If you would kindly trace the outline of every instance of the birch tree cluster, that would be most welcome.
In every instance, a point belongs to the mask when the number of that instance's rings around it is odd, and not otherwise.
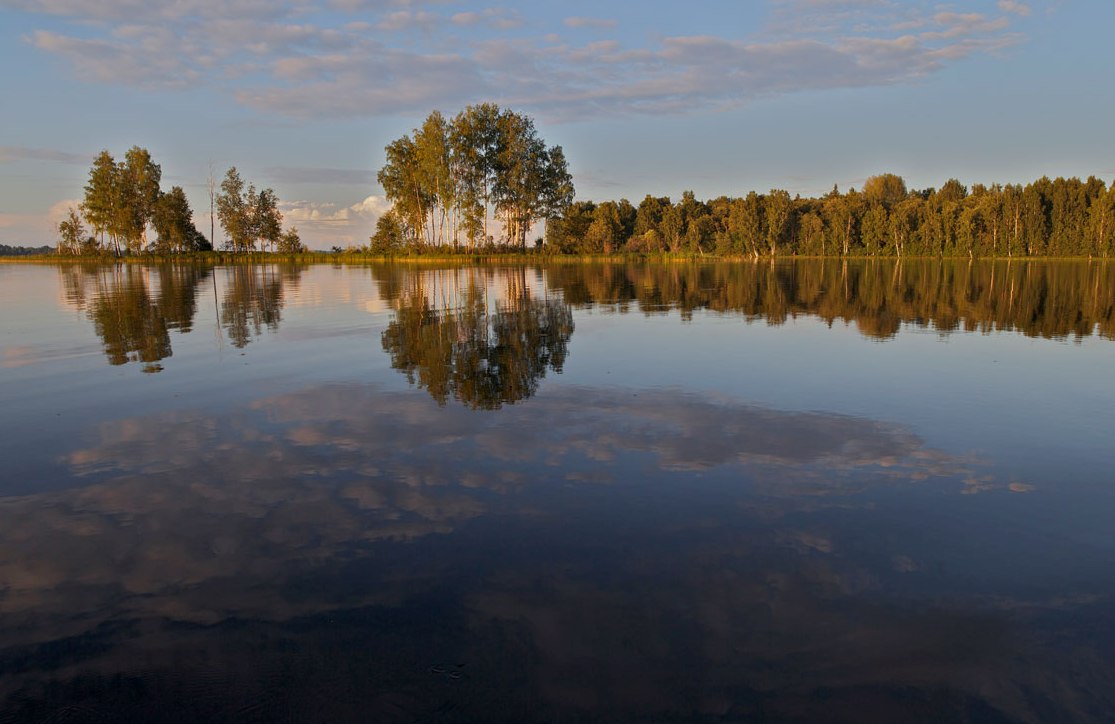
[[[450,120],[435,110],[413,132],[386,145],[386,165],[379,171],[378,179],[393,207],[379,222],[372,246],[386,252],[404,246],[447,246],[473,248],[494,243],[525,248],[528,233],[536,222],[561,215],[573,200],[574,189],[561,145],[547,146],[539,136],[530,117],[487,103],[467,107]]]
[[[58,228],[60,236],[59,251],[64,254],[85,254],[111,252],[117,256],[150,252],[167,254],[211,249],[209,241],[194,226],[191,210],[183,188],[175,186],[165,193],[161,188],[161,169],[147,150],[134,145],[118,163],[106,149],[97,155],[90,170],[83,201],[77,209],[71,208]],[[148,232],[153,229],[156,237],[151,239]]]
[[[227,238],[225,245],[228,250],[239,253],[251,253],[257,250],[277,251],[285,253],[298,253],[306,250],[295,227],[284,232],[282,226],[282,215],[278,207],[279,201],[274,191],[268,187],[257,192],[254,184],[244,182],[235,166],[227,172],[215,196],[216,213]]]
[[[59,233],[58,252],[70,255],[94,255],[108,253],[118,256],[148,253],[162,255],[213,250],[213,243],[195,227],[191,206],[183,189],[178,185],[165,192],[161,188],[162,170],[146,149],[134,145],[118,163],[107,149],[97,155],[90,169],[83,199],[78,208],[70,208],[57,228]],[[271,188],[256,191],[254,184],[244,182],[236,168],[232,166],[218,188],[211,188],[212,208],[226,234],[225,248],[237,252],[251,252],[257,249],[293,253],[306,251],[295,228],[283,230],[278,198]]]

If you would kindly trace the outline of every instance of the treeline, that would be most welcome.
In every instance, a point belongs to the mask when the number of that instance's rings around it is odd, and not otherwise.
[[[90,169],[83,201],[77,208],[70,207],[65,218],[58,226],[59,238],[57,249],[59,254],[89,256],[107,254],[117,256],[150,253],[164,255],[213,250],[214,244],[195,227],[191,206],[183,189],[178,185],[165,192],[161,188],[161,166],[155,163],[146,149],[134,145],[118,163],[106,149],[97,155]],[[210,202],[227,236],[226,249],[243,253],[266,248],[290,253],[304,251],[295,228],[283,233],[277,197],[270,188],[257,192],[253,184],[246,185],[232,166],[218,189],[210,179]],[[149,230],[155,230],[155,239],[149,240]]]
[[[384,255],[417,248],[447,248],[472,250],[497,243],[488,225],[492,216],[503,226],[499,246],[525,248],[528,232],[537,221],[561,215],[574,198],[574,189],[561,146],[548,147],[537,133],[532,118],[489,103],[467,107],[450,120],[434,110],[416,130],[386,145],[386,161],[377,178],[393,208],[379,220],[368,251]]]
[[[50,246],[34,247],[11,246],[0,244],[0,256],[21,256],[44,255],[53,253],[54,249]]]
[[[869,178],[861,189],[840,193],[836,187],[822,198],[792,197],[785,189],[702,201],[687,191],[677,203],[666,197],[647,196],[636,208],[628,200],[572,203],[561,215],[548,220],[545,241],[549,251],[562,254],[665,253],[756,257],[781,255],[848,256],[1111,256],[1115,250],[1115,188],[1096,178],[1043,178],[1026,185],[973,185],[970,190],[956,180],[948,180],[940,189],[908,190],[903,179],[891,173]]]

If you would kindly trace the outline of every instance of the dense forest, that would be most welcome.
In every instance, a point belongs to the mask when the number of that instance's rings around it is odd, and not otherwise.
[[[1115,184],[1109,186],[1097,178],[1043,178],[1026,185],[973,185],[971,190],[953,178],[937,189],[909,190],[902,178],[890,173],[869,178],[861,190],[833,191],[819,198],[802,198],[781,190],[701,201],[688,191],[678,200],[648,195],[636,206],[628,201],[576,201],[560,205],[559,213],[546,217],[544,242],[539,238],[539,247],[548,253],[567,255],[631,254],[748,257],[803,255],[818,256],[1107,257],[1115,255]],[[384,254],[472,251],[477,247],[474,238],[419,233],[421,227],[400,223],[397,210],[386,216],[365,251]],[[498,251],[501,247],[489,245],[485,251]]]
[[[661,253],[759,257],[785,255],[836,256],[937,256],[1004,257],[1051,256],[1107,257],[1115,253],[1115,188],[1092,176],[1086,182],[1075,178],[1040,179],[1026,185],[973,185],[970,190],[953,178],[937,189],[909,190],[901,176],[885,174],[869,178],[860,191],[851,188],[843,194],[836,188],[821,198],[793,197],[784,189],[701,201],[688,191],[676,203],[667,197],[646,196],[637,207],[626,201],[576,202],[546,225],[546,246],[554,252],[566,254]]]

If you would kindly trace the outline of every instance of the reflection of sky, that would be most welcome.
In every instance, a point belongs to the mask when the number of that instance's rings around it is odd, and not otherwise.
[[[220,414],[183,411],[123,418],[98,425],[94,444],[74,445],[65,458],[78,487],[4,499],[0,505],[0,573],[4,647],[64,635],[98,642],[83,664],[108,673],[130,667],[123,652],[140,644],[149,666],[183,646],[212,650],[218,640],[255,640],[236,620],[295,636],[320,618],[352,610],[409,612],[432,595],[449,621],[420,654],[437,664],[440,647],[464,646],[453,655],[473,666],[474,686],[499,693],[506,667],[530,672],[509,696],[533,695],[561,710],[666,712],[683,700],[690,711],[729,716],[768,706],[791,712],[816,686],[832,690],[838,706],[909,706],[908,692],[942,690],[963,701],[1026,717],[1037,711],[1014,687],[1041,692],[1072,690],[1077,713],[1094,711],[1109,671],[1102,649],[1087,649],[1102,666],[1086,676],[1058,670],[1067,650],[1033,637],[1027,627],[1039,625],[1058,635],[1061,610],[1095,618],[1110,599],[1109,555],[1065,567],[1082,548],[1015,528],[1004,551],[995,512],[1034,497],[1014,494],[992,469],[930,448],[901,426],[842,415],[778,411],[715,395],[679,391],[563,387],[497,413],[437,406],[423,394],[387,391],[374,385],[332,384],[266,397]],[[129,643],[113,632],[125,621],[178,622]],[[1030,561],[1026,569],[1001,565],[1004,554]],[[955,712],[951,699],[929,710]],[[413,634],[429,640],[429,621]]]
[[[820,320],[804,317],[773,327],[761,321],[748,323],[730,315],[699,313],[693,323],[682,323],[674,312],[666,318],[580,312],[565,377],[597,384],[621,384],[637,387],[675,386],[726,392],[749,400],[791,409],[832,410],[904,422],[935,443],[957,450],[971,449],[990,450],[1005,456],[1050,446],[1052,434],[1059,445],[1081,445],[1110,453],[1107,432],[1115,422],[1115,387],[1104,382],[1104,371],[1115,368],[1115,348],[1106,340],[1091,337],[1078,343],[1029,338],[1013,333],[991,335],[954,333],[946,337],[910,328],[882,344],[862,338],[852,326],[836,325],[830,329]]]
[[[336,556],[343,544],[448,532],[462,522],[486,513],[521,514],[523,504],[555,486],[619,485],[649,496],[672,494],[695,474],[708,474],[742,501],[758,496],[775,500],[855,496],[873,487],[938,479],[955,480],[954,491],[1006,487],[969,464],[927,448],[903,429],[855,418],[815,413],[787,413],[669,391],[638,395],[570,387],[505,415],[479,414],[457,407],[439,408],[422,397],[348,385],[333,385],[267,398],[219,417],[182,411],[101,423],[96,446],[76,448],[65,457],[80,488],[8,499],[0,515],[8,553],[1,556],[8,593],[0,605],[9,612],[51,609],[43,595],[63,585],[108,585],[117,579],[130,594],[156,596],[175,586],[235,575],[277,575],[289,556]],[[790,511],[802,504],[781,502]]]

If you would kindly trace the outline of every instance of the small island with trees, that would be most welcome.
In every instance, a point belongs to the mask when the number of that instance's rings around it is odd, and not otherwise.
[[[833,190],[817,198],[795,196],[781,189],[701,200],[688,190],[678,199],[648,195],[636,205],[625,199],[600,201],[578,200],[562,146],[546,146],[530,117],[488,102],[467,107],[450,119],[434,110],[418,128],[385,146],[385,163],[376,176],[391,204],[366,245],[332,249],[348,258],[517,254],[749,258],[788,256],[1057,257],[1108,257],[1115,253],[1115,187],[1097,178],[1041,178],[1027,184],[965,185],[951,178],[939,188],[909,189],[902,177],[887,172],[867,179],[861,189]],[[214,252],[215,228],[207,238],[193,223],[193,212],[181,186],[161,190],[161,169],[146,149],[132,147],[118,163],[106,149],[96,157],[90,169],[83,202],[60,223],[56,254],[65,257],[170,258]],[[238,255],[259,253],[308,254],[295,228],[283,229],[275,191],[245,182],[233,166],[218,186],[209,178],[209,209],[224,231],[223,251]]]
[[[214,250],[213,244],[195,226],[191,207],[183,189],[176,185],[166,192],[161,189],[161,168],[146,149],[133,146],[118,163],[106,149],[97,156],[90,170],[83,201],[78,208],[69,208],[66,217],[59,225],[58,254],[68,256],[171,256]],[[210,202],[227,238],[225,249],[237,253],[249,253],[258,249],[292,254],[306,251],[295,228],[283,231],[277,196],[271,188],[256,191],[254,184],[245,184],[236,168],[231,167],[218,189],[210,182]],[[155,230],[155,239],[149,239],[149,229]]]

